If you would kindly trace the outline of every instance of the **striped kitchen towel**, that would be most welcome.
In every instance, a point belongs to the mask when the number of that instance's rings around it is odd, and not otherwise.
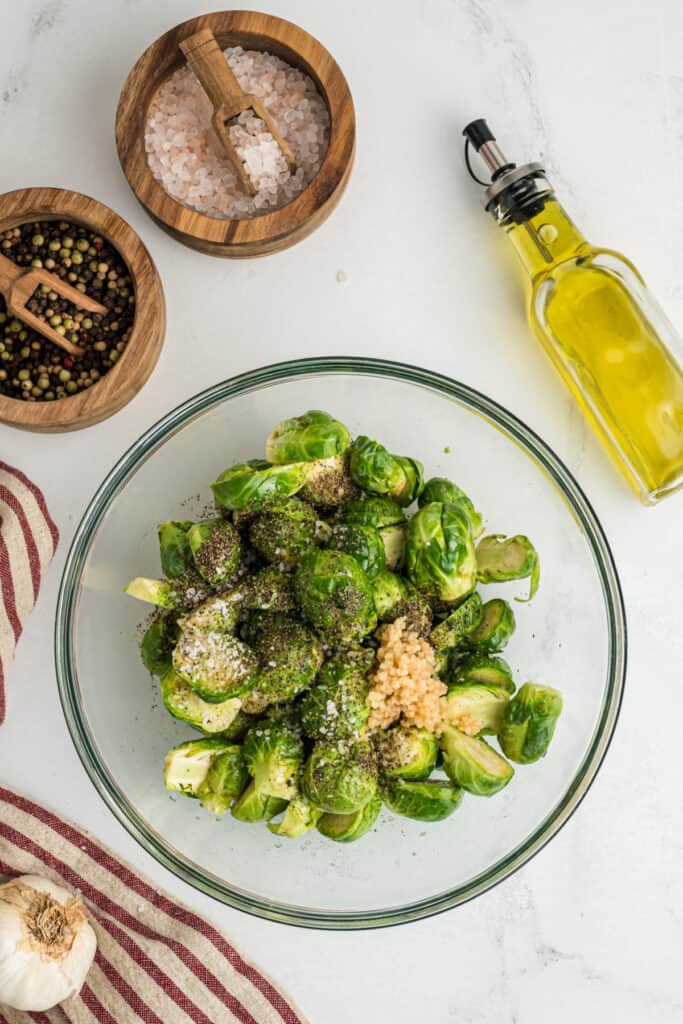
[[[42,493],[23,473],[0,460],[0,725],[5,718],[5,679],[26,618],[38,597],[42,576],[54,553],[59,537],[57,528],[50,516]]]
[[[45,1014],[14,1011],[0,1005],[1,1024],[216,1024],[305,1024],[305,1020],[289,998],[252,964],[209,922],[157,888],[88,833],[32,801],[0,786],[0,882],[21,874],[39,874],[81,894],[98,940],[97,956],[80,993]]]

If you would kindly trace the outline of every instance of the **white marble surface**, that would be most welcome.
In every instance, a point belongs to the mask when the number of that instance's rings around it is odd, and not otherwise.
[[[153,379],[125,412],[83,433],[42,438],[0,427],[0,456],[25,469],[43,488],[62,531],[62,544],[23,638],[9,683],[8,719],[0,734],[0,778],[72,816],[166,887],[212,918],[291,992],[315,1024],[428,1020],[461,1024],[560,1024],[617,1020],[624,1024],[675,1024],[683,1019],[683,807],[679,750],[683,711],[681,623],[681,497],[653,510],[641,509],[609,467],[524,325],[518,282],[506,265],[505,243],[485,217],[461,164],[460,127],[473,116],[486,115],[514,157],[543,158],[574,216],[590,235],[633,256],[679,327],[683,328],[682,250],[683,84],[680,61],[683,9],[677,0],[572,0],[393,0],[330,2],[271,0],[270,9],[307,27],[332,50],[348,76],[358,110],[358,161],[346,198],[330,222],[295,250],[257,262],[225,263],[194,254],[162,235],[137,205],[117,166],[112,129],[117,95],[129,68],[147,44],[171,25],[207,7],[196,0],[48,0],[0,0],[4,32],[0,56],[0,190],[51,183],[81,190],[109,203],[140,232],[158,264],[167,291],[169,323],[165,349]],[[321,934],[269,924],[221,907],[164,873],[111,818],[80,767],[62,718],[52,665],[52,623],[61,566],[83,507],[116,458],[157,418],[190,394],[224,377],[282,357],[360,353],[420,362],[483,389],[523,417],[558,451],[583,483],[609,535],[621,574],[631,630],[630,670],[622,717],[606,763],[575,818],[541,855],[509,881],[466,907],[418,924],[375,933]]]

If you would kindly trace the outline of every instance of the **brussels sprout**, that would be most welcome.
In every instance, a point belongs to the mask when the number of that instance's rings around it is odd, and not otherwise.
[[[275,834],[289,838],[298,838],[315,828],[323,813],[320,809],[314,806],[306,797],[299,793],[294,796],[287,806],[281,822],[268,824],[268,829]]]
[[[171,666],[173,648],[180,634],[175,617],[167,612],[162,612],[155,617],[148,627],[141,642],[140,652],[143,663],[151,674],[161,677]]]
[[[456,484],[446,478],[436,477],[429,480],[426,484],[418,502],[420,507],[433,502],[440,502],[444,504],[455,505],[466,515],[474,538],[478,537],[483,529],[481,513],[477,512],[471,500]]]
[[[345,814],[360,810],[374,797],[377,791],[377,778],[375,761],[370,746],[363,741],[348,747],[331,743],[317,743],[305,766],[301,783],[303,792],[313,804],[330,813]]]
[[[480,596],[475,592],[465,599],[450,615],[431,631],[429,638],[430,642],[437,652],[450,650],[456,647],[479,626],[483,617],[483,608]]]
[[[200,604],[191,612],[179,620],[184,632],[215,632],[231,635],[235,633],[241,614],[240,593],[229,591],[222,594],[212,596]]]
[[[380,769],[386,777],[418,780],[427,779],[434,768],[439,748],[437,738],[426,729],[396,725],[377,736],[376,744]]]
[[[316,683],[305,695],[300,706],[302,728],[308,737],[325,741],[338,740],[351,740],[360,735],[368,719],[369,711],[366,701],[369,686],[367,675],[374,661],[374,651],[362,648],[351,648],[344,652],[337,653],[323,665]]]
[[[279,613],[293,611],[297,608],[291,576],[274,567],[266,567],[243,580],[237,589],[242,598],[242,606],[247,610]]]
[[[161,579],[155,579],[140,577],[135,578],[124,588],[124,592],[137,599],[166,609],[187,610],[193,608],[209,596],[210,591],[205,581],[195,572],[191,570],[172,581]]]
[[[204,701],[178,675],[171,667],[162,677],[160,687],[164,705],[172,716],[189,724],[205,734],[221,734],[225,737],[239,714],[242,701],[238,698],[227,699],[219,704]],[[231,731],[231,739],[236,738]]]
[[[347,523],[356,523],[360,525],[373,527],[380,532],[387,528],[395,526],[404,526],[406,522],[406,516],[402,508],[391,498],[379,495],[369,495],[364,498],[353,500],[346,504],[339,514],[339,521]]]
[[[187,569],[192,561],[192,555],[187,534],[192,525],[192,521],[168,521],[159,525],[158,532],[162,573],[169,579],[180,577]]]
[[[439,780],[417,781],[397,779],[386,781],[382,787],[382,797],[388,808],[396,814],[420,821],[436,822],[446,819],[459,807],[463,797],[463,789],[453,783]]]
[[[388,495],[403,506],[409,506],[419,495],[423,486],[423,465],[418,461],[407,457],[391,455],[383,445],[365,436],[359,436],[352,444],[349,454],[349,467],[352,478],[363,489],[372,493]]]
[[[226,739],[234,743],[240,743],[255,721],[255,716],[245,712],[244,707],[244,699],[249,695],[245,695],[245,698],[234,698],[242,702],[242,706],[229,724],[226,725],[221,731],[221,735]],[[217,711],[231,702],[227,701],[219,705],[208,705]]]
[[[241,749],[237,744],[229,747],[213,761],[204,780],[199,787],[196,794],[202,805],[211,813],[215,815],[222,815],[228,812],[231,802],[242,793],[249,780],[248,774]]]
[[[514,693],[515,688],[510,667],[503,658],[483,653],[471,653],[457,660],[452,666],[449,680],[455,684],[474,683],[481,683],[504,687],[508,693]]]
[[[279,620],[274,618],[261,628],[253,642],[253,649],[258,658],[258,672],[252,683],[253,694],[264,698],[268,704],[288,701],[310,686],[322,665],[324,657],[321,641],[305,626],[293,620]]]
[[[264,721],[255,723],[246,735],[242,747],[243,755],[249,772],[254,780],[255,788],[258,794],[290,800],[295,794],[298,775],[303,762],[304,750],[300,736],[284,722],[270,722]]]
[[[249,539],[252,545],[266,561],[277,565],[282,569],[293,569],[303,556],[319,544],[317,531],[318,519],[312,506],[294,497],[284,501],[272,503],[254,518],[249,528]]]
[[[189,529],[187,537],[195,565],[201,576],[214,588],[222,587],[235,576],[240,562],[240,542],[238,533],[230,523],[221,518],[213,518],[195,524]]]
[[[528,538],[522,535],[518,535],[508,538],[503,535],[489,535],[481,540],[476,548],[477,570],[477,578],[481,583],[500,582],[526,578],[530,579],[529,593],[527,599],[515,599],[530,601],[537,591],[540,580],[540,563],[537,552]]]
[[[480,734],[498,734],[502,725],[505,712],[510,700],[510,693],[503,687],[474,683],[450,686],[447,693],[445,718],[447,722],[468,736],[476,736]]]
[[[331,549],[344,552],[354,557],[370,578],[385,570],[386,560],[385,547],[380,533],[372,527],[358,524],[341,522],[334,525],[326,542],[326,546]]]
[[[250,462],[236,465],[224,471],[211,486],[217,508],[233,510],[248,508],[254,510],[261,508],[268,503],[290,497],[300,491],[306,482],[308,471],[306,463],[295,463],[287,465],[273,466],[262,460],[251,460]]]
[[[203,700],[214,703],[241,695],[253,685],[257,664],[256,657],[249,647],[235,637],[213,631],[205,632],[187,630],[182,633],[173,653],[173,668]]]
[[[221,737],[211,737],[203,739],[187,741],[170,750],[166,756],[164,772],[164,783],[167,790],[191,797],[197,797],[198,791],[205,779],[212,765],[219,755],[225,752],[232,745]]]
[[[498,651],[504,649],[515,630],[516,626],[514,614],[511,607],[506,601],[496,598],[484,603],[481,622],[469,635],[467,639],[468,645],[484,649],[488,651]]]
[[[561,713],[563,704],[561,694],[552,688],[532,683],[525,683],[520,689],[507,708],[499,739],[502,750],[511,760],[520,763],[531,763],[545,756],[555,731],[557,719]]]
[[[351,842],[360,838],[372,828],[381,810],[382,800],[379,795],[375,795],[360,809],[354,812],[343,814],[324,813],[317,823],[318,831],[325,837],[338,842]]]
[[[317,550],[304,557],[295,575],[295,592],[304,616],[324,639],[332,643],[350,643],[360,640],[376,627],[377,623],[371,582],[359,563],[351,556],[343,552],[327,550]]]
[[[432,621],[432,612],[428,600],[407,581],[391,572],[383,572],[372,580],[374,602],[380,622],[392,622],[399,618],[405,618],[407,628],[423,636],[428,635]]]
[[[491,796],[506,786],[514,774],[513,767],[482,739],[469,736],[450,725],[446,725],[441,736],[441,747],[443,759],[443,768],[451,781],[471,793],[482,796]]]
[[[408,524],[406,539],[406,564],[408,576],[418,589],[430,596],[449,603],[456,601],[472,591],[476,581],[476,564],[474,547],[468,521],[462,512],[454,506],[434,502],[423,506]]]
[[[348,457],[344,454],[329,458],[317,460],[306,464],[307,468],[306,484],[300,493],[302,498],[319,507],[326,509],[336,508],[351,500],[356,499],[361,492],[354,482],[349,471]]]
[[[246,823],[268,821],[282,812],[287,807],[287,800],[268,796],[258,792],[253,780],[232,805],[231,814],[236,819]]]
[[[272,464],[285,464],[295,462],[309,462],[320,459],[324,459],[343,454],[350,445],[350,433],[343,424],[327,413],[317,410],[312,410],[300,416],[283,420],[268,437],[266,445],[266,459]]]

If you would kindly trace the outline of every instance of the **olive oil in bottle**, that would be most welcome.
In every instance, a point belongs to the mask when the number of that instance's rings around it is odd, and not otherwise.
[[[533,162],[519,167],[505,159],[484,119],[471,122],[465,129],[467,170],[485,187],[485,206],[508,235],[528,276],[528,318],[532,328],[624,477],[645,504],[653,504],[683,486],[683,344],[633,265],[620,253],[588,243],[558,202],[541,166]],[[491,172],[490,184],[475,177],[469,159],[469,145],[477,150]]]

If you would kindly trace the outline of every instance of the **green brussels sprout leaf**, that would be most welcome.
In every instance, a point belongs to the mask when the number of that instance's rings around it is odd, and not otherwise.
[[[377,777],[373,754],[368,744],[361,741],[352,746],[345,747],[334,743],[317,743],[306,764],[302,778],[302,790],[312,803],[330,813],[345,814],[359,810],[373,798],[377,791]]]
[[[467,644],[488,651],[498,651],[504,648],[515,631],[516,625],[514,614],[512,608],[506,601],[497,598],[489,601],[483,605],[482,618],[480,624],[468,635]]]
[[[426,729],[396,725],[379,734],[376,741],[380,769],[386,777],[419,780],[427,779],[435,766],[439,747],[436,737]]]
[[[268,829],[277,835],[289,838],[298,838],[315,828],[319,821],[323,812],[310,803],[303,794],[297,793],[288,804],[281,822],[268,824]]]
[[[233,745],[218,755],[211,765],[205,778],[199,787],[196,794],[201,803],[212,815],[223,815],[228,811],[233,800],[241,794],[249,781],[248,774],[241,749],[238,745]]]
[[[140,649],[143,663],[151,674],[161,677],[171,667],[173,648],[180,634],[175,618],[167,613],[160,613],[149,625],[142,639]]]
[[[360,809],[354,812],[343,814],[324,813],[317,823],[318,830],[323,836],[337,842],[353,842],[365,835],[372,827],[377,819],[382,805],[382,800],[379,795],[375,795]]]
[[[369,577],[373,577],[384,571],[386,564],[386,557],[384,543],[381,535],[374,527],[351,523],[342,522],[334,525],[326,542],[326,546],[333,550],[345,552],[355,558]]]
[[[374,661],[374,651],[362,648],[351,648],[336,654],[324,663],[316,683],[304,696],[300,705],[302,729],[309,738],[325,741],[351,740],[361,733],[368,719],[369,711],[366,701],[369,686],[367,675]]]
[[[504,687],[494,686],[478,683],[454,685],[448,688],[445,718],[447,722],[468,735],[490,734],[497,735],[502,727],[504,716],[510,700],[510,694]]]
[[[256,722],[246,735],[242,746],[242,750],[247,767],[254,781],[256,792],[262,795],[288,800],[296,794],[297,778],[303,762],[304,752],[302,740],[285,722]]]
[[[268,821],[282,812],[287,807],[287,800],[268,796],[258,792],[253,780],[232,805],[231,815],[238,820],[247,823]]]
[[[387,779],[382,786],[382,797],[388,808],[396,814],[420,821],[434,822],[446,819],[459,807],[463,797],[463,791],[459,786],[449,782],[438,780],[421,781],[401,779]]]
[[[348,429],[340,422],[324,411],[312,410],[300,416],[283,420],[271,433],[266,444],[266,459],[272,464],[284,464],[300,462],[309,462],[320,459],[325,459],[343,454],[350,445],[350,435]]]
[[[511,668],[505,660],[501,657],[484,653],[473,652],[455,661],[449,676],[449,681],[455,684],[474,683],[480,683],[503,687],[510,693],[514,693],[516,687],[513,681]]]
[[[482,739],[466,735],[453,727],[446,724],[441,737],[441,746],[443,761],[443,768],[451,781],[470,793],[482,796],[491,796],[498,792],[508,784],[514,773],[513,767]]]
[[[295,463],[287,465],[273,466],[261,460],[252,460],[251,462],[237,465],[225,470],[211,486],[213,491],[217,509],[241,510],[247,508],[256,510],[272,502],[290,497],[300,491],[306,482],[308,471],[306,463]]]
[[[371,581],[355,558],[343,552],[328,550],[310,552],[301,562],[295,575],[295,592],[304,616],[324,639],[332,643],[341,641],[347,644],[361,639],[373,630],[377,624]]]
[[[450,615],[431,631],[429,638],[430,642],[437,652],[455,648],[479,626],[483,617],[482,601],[476,591],[466,598]]]
[[[407,457],[391,455],[383,445],[365,436],[359,436],[351,446],[349,454],[349,467],[352,478],[363,489],[370,492],[391,497],[402,506],[409,506],[419,495],[423,486],[423,467],[419,461]]]
[[[241,550],[239,535],[234,527],[224,519],[217,517],[194,524],[188,532],[187,537],[195,565],[201,576],[214,588],[221,588],[234,576],[239,566]]]
[[[529,539],[521,534],[508,538],[503,535],[489,535],[481,540],[476,548],[477,570],[477,578],[481,583],[500,582],[526,578],[530,579],[529,593],[527,599],[515,598],[519,602],[530,601],[538,590],[540,579],[540,562],[537,552]]]
[[[476,562],[473,542],[468,520],[458,508],[434,501],[422,507],[408,524],[406,538],[406,567],[409,578],[418,589],[432,597],[448,603],[457,601],[471,592],[474,588],[476,580]]]
[[[253,683],[257,665],[256,656],[246,644],[234,637],[213,631],[201,632],[193,630],[184,630],[173,652],[173,668],[203,700],[214,703],[238,696],[250,689]]]
[[[429,480],[426,484],[418,502],[420,507],[433,502],[440,502],[458,507],[466,516],[469,522],[472,534],[475,539],[481,534],[483,527],[482,515],[477,512],[471,500],[456,484],[446,478],[436,477]]]
[[[158,532],[162,573],[169,579],[180,577],[186,571],[192,560],[192,556],[187,535],[189,530],[193,525],[191,521],[168,521],[159,525]]]
[[[203,739],[187,741],[170,750],[166,756],[164,774],[164,783],[167,790],[181,793],[186,796],[197,797],[199,788],[204,781],[211,766],[219,755],[227,750],[232,745],[220,737],[212,737]]]
[[[161,694],[164,705],[172,716],[187,723],[205,734],[222,734],[225,738],[239,714],[242,702],[240,698],[232,698],[219,703],[212,703],[205,701],[170,668],[161,678]]]

